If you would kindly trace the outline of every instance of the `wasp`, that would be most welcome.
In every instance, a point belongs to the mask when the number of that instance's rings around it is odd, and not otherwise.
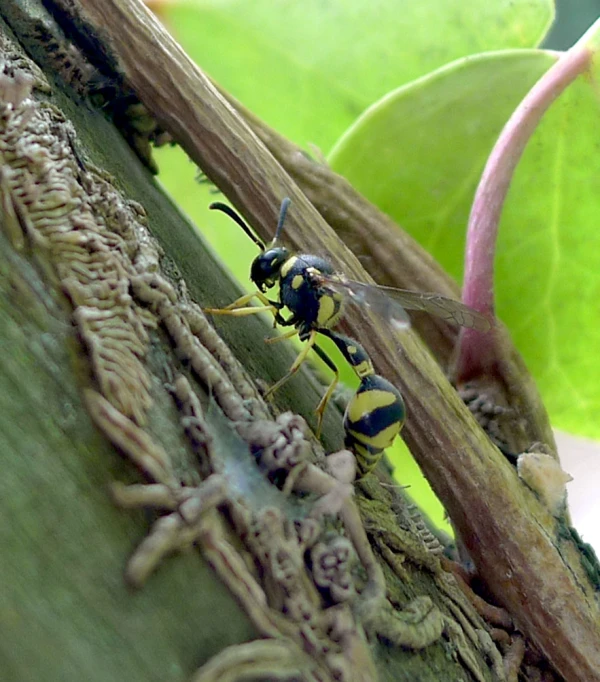
[[[385,449],[391,445],[403,426],[406,412],[403,398],[399,390],[383,377],[375,373],[371,359],[359,342],[334,330],[349,300],[368,307],[385,317],[395,329],[407,328],[410,323],[405,308],[423,310],[461,325],[487,331],[491,325],[486,318],[459,302],[442,296],[362,283],[348,279],[336,271],[328,260],[312,254],[295,254],[279,243],[290,203],[289,197],[282,201],[274,239],[267,247],[232,208],[220,202],[211,203],[210,208],[224,212],[240,226],[261,251],[251,264],[250,278],[257,290],[241,297],[224,308],[204,310],[211,314],[242,316],[268,311],[274,315],[276,325],[293,328],[287,332],[265,342],[272,343],[298,335],[305,345],[287,373],[268,390],[264,397],[269,397],[296,373],[312,348],[335,375],[316,409],[318,418],[317,435],[319,435],[325,408],[339,380],[339,369],[317,342],[318,334],[332,339],[360,380],[359,387],[347,406],[344,417],[345,445],[355,453],[360,477],[364,476],[374,468]],[[279,298],[269,299],[265,292],[279,284]],[[262,305],[248,305],[256,297]],[[291,314],[287,317],[283,316],[286,309]]]

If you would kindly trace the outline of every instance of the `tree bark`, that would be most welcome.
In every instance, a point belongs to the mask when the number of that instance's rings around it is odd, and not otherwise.
[[[196,680],[237,679],[356,679],[491,680],[504,678],[501,654],[486,625],[451,576],[442,569],[436,548],[402,498],[372,478],[357,486],[358,504],[370,546],[347,488],[324,472],[323,452],[297,422],[273,421],[248,375],[271,383],[285,373],[294,353],[282,343],[263,353],[262,341],[272,328],[260,319],[221,323],[218,328],[233,352],[216,339],[196,303],[214,305],[216,288],[225,305],[240,294],[191,227],[157,188],[142,161],[150,139],[132,113],[140,103],[122,82],[114,87],[124,109],[112,106],[113,122],[88,104],[103,76],[37,2],[12,0],[0,9],[4,71],[0,78],[0,221],[1,409],[0,448],[3,466],[0,490],[5,519],[0,560],[2,642],[0,667],[9,679],[185,680],[206,664]],[[319,400],[319,385],[307,370],[277,396],[277,406],[308,416]],[[312,454],[288,467],[268,465],[262,438],[272,428],[290,437],[290,446]],[[335,544],[341,530],[318,510],[324,499],[339,516],[361,564],[347,569]],[[343,583],[325,585],[316,565],[320,551],[339,560]],[[327,412],[323,442],[330,452],[342,445],[341,413]],[[281,471],[297,481],[290,496],[279,490]],[[192,546],[196,549],[159,563],[165,551]],[[505,613],[488,611],[497,626],[513,627]],[[117,510],[109,492],[116,500],[135,511]],[[348,594],[348,576],[359,595]],[[115,479],[133,486],[110,486]],[[139,154],[131,151],[118,127]]]

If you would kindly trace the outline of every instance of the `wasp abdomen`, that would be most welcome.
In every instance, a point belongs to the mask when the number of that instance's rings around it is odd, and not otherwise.
[[[360,477],[364,476],[374,468],[385,449],[390,446],[401,429],[405,419],[405,405],[400,393],[389,381],[378,375],[372,374],[362,378],[360,386],[348,405],[344,418],[344,425],[346,433],[345,445],[356,453]]]
[[[336,332],[326,330],[322,332],[333,340],[344,356],[345,358],[359,378],[362,378],[370,375],[374,375],[374,371],[372,363],[368,355],[362,345],[352,338]]]

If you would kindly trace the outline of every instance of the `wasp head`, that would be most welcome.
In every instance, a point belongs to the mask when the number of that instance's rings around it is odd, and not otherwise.
[[[272,247],[267,249],[254,259],[252,263],[250,278],[260,291],[264,293],[268,289],[273,287],[276,283],[279,277],[281,268],[286,261],[290,258],[290,251],[284,247]]]

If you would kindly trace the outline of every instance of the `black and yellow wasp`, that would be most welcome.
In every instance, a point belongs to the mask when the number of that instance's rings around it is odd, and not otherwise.
[[[486,318],[459,302],[442,296],[360,283],[335,272],[333,267],[326,259],[310,254],[293,255],[285,246],[278,246],[290,201],[286,198],[282,201],[275,237],[268,247],[254,234],[242,219],[231,207],[219,202],[211,203],[210,208],[222,211],[234,220],[262,251],[252,262],[250,278],[258,291],[244,295],[223,309],[204,309],[209,314],[244,316],[264,311],[272,311],[277,325],[293,327],[289,332],[266,342],[274,342],[298,335],[306,344],[287,373],[268,390],[266,398],[283,385],[299,368],[312,348],[335,375],[316,409],[319,433],[325,408],[339,379],[339,373],[335,364],[316,342],[318,333],[333,340],[360,380],[359,387],[347,406],[344,418],[345,445],[355,453],[360,476],[364,476],[374,467],[385,449],[391,445],[404,424],[405,408],[401,393],[387,380],[375,373],[371,360],[362,346],[355,340],[332,329],[342,318],[348,299],[367,306],[383,316],[397,329],[409,327],[409,318],[404,308],[423,310],[461,325],[487,331],[491,325]],[[271,301],[265,292],[277,284],[279,288],[279,298]],[[261,306],[247,306],[253,298],[259,298]],[[286,319],[282,313],[286,309],[292,314]]]

